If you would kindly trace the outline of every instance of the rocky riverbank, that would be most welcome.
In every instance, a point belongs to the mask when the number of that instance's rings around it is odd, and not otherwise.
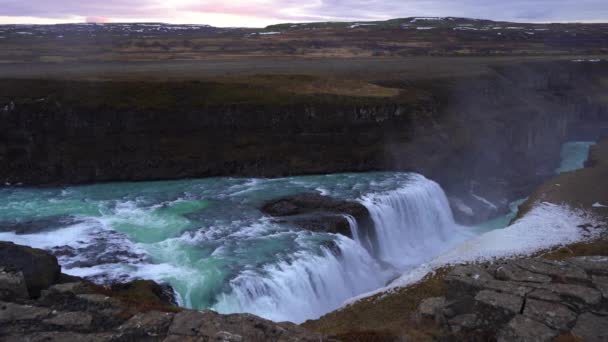
[[[137,281],[125,284],[116,284],[101,286],[90,283],[82,279],[62,274],[55,258],[44,251],[7,243],[0,243],[0,340],[7,341],[182,341],[320,341],[322,336],[290,323],[275,323],[249,314],[222,315],[209,311],[193,311],[176,307],[170,290],[151,281]]]

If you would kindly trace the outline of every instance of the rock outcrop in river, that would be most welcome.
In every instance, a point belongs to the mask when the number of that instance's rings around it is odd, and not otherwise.
[[[301,228],[316,232],[326,232],[340,234],[353,238],[351,230],[351,224],[356,223],[359,229],[359,233],[364,236],[368,236],[374,232],[373,225],[368,209],[359,202],[339,200],[316,193],[304,193],[273,200],[263,205],[261,211],[279,220],[291,223]],[[355,220],[351,223],[347,217],[349,216]]]

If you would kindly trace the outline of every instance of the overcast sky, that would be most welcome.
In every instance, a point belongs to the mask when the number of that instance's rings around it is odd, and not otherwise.
[[[216,26],[264,26],[275,23],[288,22],[364,20],[374,20],[415,16],[454,16],[530,22],[563,22],[582,21],[589,22],[608,21],[608,0],[225,0],[221,1],[217,0],[0,0],[0,23],[28,23],[99,22],[152,21],[159,22],[208,24]]]

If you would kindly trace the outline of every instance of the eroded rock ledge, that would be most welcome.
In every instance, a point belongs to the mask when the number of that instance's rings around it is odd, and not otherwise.
[[[585,341],[606,341],[608,337],[608,256],[585,256],[556,261],[539,258],[514,260],[493,264],[458,266],[445,277],[446,296],[425,299],[419,306],[420,316],[434,318],[441,326],[457,334],[495,339],[499,341],[550,341],[559,336],[567,336],[581,339]]]
[[[136,281],[131,283],[104,287],[89,283],[81,279],[60,274],[56,259],[45,251],[3,242],[0,251],[6,250],[12,258],[0,258],[0,341],[85,341],[90,342],[115,341],[319,341],[322,337],[291,323],[276,323],[248,314],[221,315],[211,311],[194,311],[175,307],[162,287],[150,281]],[[31,260],[47,260],[48,270],[35,270],[18,260]],[[33,284],[31,280],[42,276],[48,283],[37,282]],[[56,275],[51,280],[46,273]],[[17,252],[22,255],[15,258]]]
[[[345,236],[352,237],[351,227],[346,216],[350,216],[356,220],[360,228],[361,234],[369,234],[373,233],[373,224],[368,209],[360,203],[352,201],[341,200],[326,196],[316,192],[298,194],[277,199],[268,202],[262,206],[261,211],[281,221],[291,223],[303,229],[318,232],[326,232],[330,233],[341,234]]]

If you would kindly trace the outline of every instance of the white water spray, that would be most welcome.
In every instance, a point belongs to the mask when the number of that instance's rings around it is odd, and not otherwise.
[[[455,243],[464,240],[470,234],[462,227],[455,223],[448,200],[444,192],[438,184],[420,175],[412,175],[412,182],[398,190],[366,196],[360,200],[368,209],[374,222],[378,246],[378,256],[383,260],[399,268],[404,269],[421,263],[431,258]]]
[[[232,290],[230,294],[220,296],[219,302],[214,308],[220,313],[243,312],[252,313],[276,321],[288,319],[299,324],[307,319],[316,318],[339,307],[346,299],[381,286],[395,274],[381,269],[380,265],[370,256],[366,250],[353,240],[337,235],[335,240],[338,251],[323,247],[321,255],[304,252],[296,254],[293,259],[266,266],[262,271],[247,270],[230,282]]]

